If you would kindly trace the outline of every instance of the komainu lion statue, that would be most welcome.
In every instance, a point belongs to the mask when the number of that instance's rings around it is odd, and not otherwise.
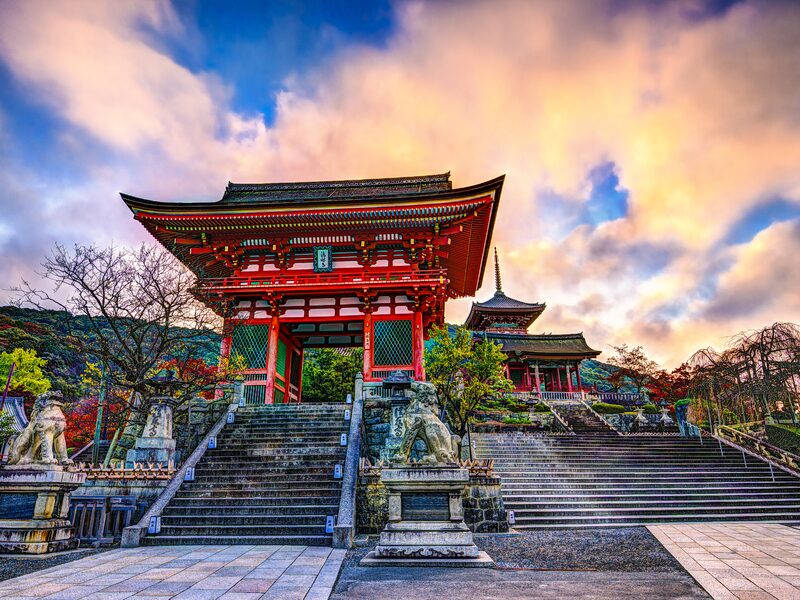
[[[460,438],[452,434],[448,428],[440,419],[437,414],[437,396],[434,384],[424,382],[416,382],[410,387],[414,395],[403,415],[404,435],[399,449],[394,459],[408,463],[410,453],[416,439],[422,439],[426,445],[428,453],[423,457],[422,462],[434,465],[451,464],[456,462]]]
[[[36,399],[30,420],[25,428],[14,441],[9,452],[8,465],[24,465],[33,464],[56,465],[68,465],[73,463],[67,456],[65,437],[66,420],[61,408],[63,397],[60,391],[42,393]]]

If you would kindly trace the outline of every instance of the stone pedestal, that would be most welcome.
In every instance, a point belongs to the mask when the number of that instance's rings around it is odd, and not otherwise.
[[[78,548],[79,541],[74,537],[74,530],[68,518],[69,508],[69,494],[85,481],[85,474],[68,471],[62,467],[53,465],[14,465],[0,470],[0,552],[9,553],[41,554]]]
[[[493,561],[474,544],[472,533],[464,522],[462,494],[469,481],[469,470],[452,466],[404,467],[383,469],[381,476],[388,493],[389,521],[381,533],[378,546],[361,561],[362,566],[452,566],[456,567],[473,566],[478,567],[493,566]]]
[[[175,462],[176,441],[173,437],[172,427],[173,421],[173,407],[174,399],[164,397],[154,399],[149,411],[146,423],[141,436],[134,442],[134,448],[127,451],[125,463],[127,468],[132,468],[135,463],[154,463],[167,467],[170,461]]]

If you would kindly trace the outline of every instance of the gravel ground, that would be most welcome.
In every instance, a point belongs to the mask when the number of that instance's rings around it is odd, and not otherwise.
[[[478,599],[511,600],[533,598],[540,600],[561,600],[565,598],[588,598],[600,600],[630,600],[644,598],[649,600],[708,599],[708,595],[646,529],[634,528],[556,530],[527,532],[511,536],[481,535],[475,537],[476,544],[496,561],[498,569],[360,567],[358,563],[376,543],[376,537],[371,538],[368,546],[351,550],[346,557],[331,600],[372,600],[376,598],[434,600],[455,594]]]
[[[44,557],[33,556],[5,555],[0,555],[0,581],[9,579],[62,564],[88,557],[98,553],[112,549],[110,548],[86,548],[71,551],[48,555]]]
[[[479,535],[475,537],[476,544],[493,558],[499,567],[562,570],[588,570],[630,572],[665,572],[684,571],[677,560],[643,527],[624,527],[626,528],[546,530],[526,531],[517,536]]]

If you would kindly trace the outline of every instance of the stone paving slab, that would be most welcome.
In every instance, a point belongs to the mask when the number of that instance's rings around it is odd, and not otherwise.
[[[800,530],[779,524],[744,523],[677,524],[649,526],[649,530],[711,596],[717,600],[800,600]]]
[[[113,550],[0,582],[0,598],[12,600],[125,600],[129,599],[230,600],[295,599],[302,600],[328,600],[347,551],[318,547],[294,546],[187,546],[146,547]]]

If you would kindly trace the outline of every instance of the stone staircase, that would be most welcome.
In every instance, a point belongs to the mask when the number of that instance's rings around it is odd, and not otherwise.
[[[567,423],[572,431],[577,435],[590,435],[597,438],[619,437],[619,433],[599,417],[582,403],[564,402],[551,402],[551,406]]]
[[[676,435],[645,436],[619,435],[584,407],[555,407],[577,435],[541,436],[518,434],[474,434],[476,458],[494,458],[496,472],[501,478],[505,509],[515,511],[516,529],[600,526],[627,526],[671,522],[727,521],[764,521],[786,523],[800,522],[800,479],[759,460],[710,439],[683,438]]]
[[[282,544],[331,545],[332,534],[326,532],[326,517],[337,514],[342,482],[334,477],[335,464],[344,464],[346,446],[340,445],[341,434],[348,432],[349,422],[344,420],[345,404],[285,404],[242,407],[236,414],[234,424],[226,425],[218,438],[216,449],[209,449],[196,467],[195,481],[184,483],[163,512],[161,533],[144,538],[144,544]]]

